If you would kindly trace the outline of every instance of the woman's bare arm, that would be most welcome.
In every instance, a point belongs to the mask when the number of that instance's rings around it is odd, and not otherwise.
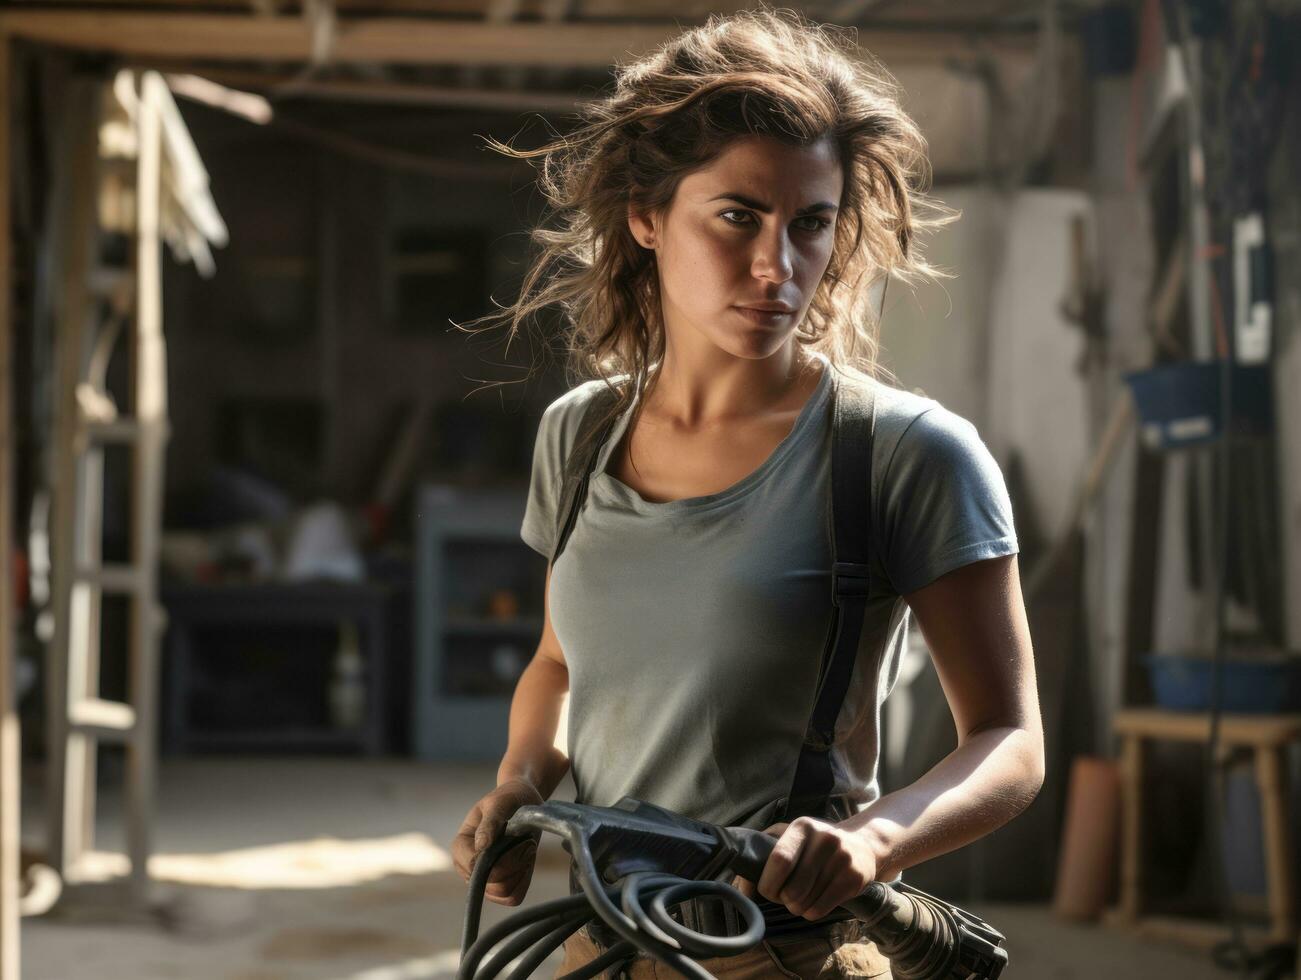
[[[929,647],[956,726],[959,746],[916,781],[879,799],[840,826],[866,835],[877,855],[877,879],[889,880],[903,869],[962,846],[989,833],[1022,811],[1036,797],[1044,778],[1044,747],[1032,649],[1015,556],[965,565],[906,597]]]
[[[568,770],[569,758],[555,744],[565,696],[569,689],[569,676],[563,653],[551,625],[549,610],[549,589],[551,569],[548,563],[544,591],[544,616],[542,636],[534,656],[520,677],[512,699],[509,718],[508,746],[498,770],[497,781],[498,786],[511,779],[523,780],[534,787],[543,799],[549,798]]]
[[[805,818],[767,828],[779,838],[757,885],[757,892],[811,921],[822,917],[875,880],[891,880],[903,869],[970,843],[1009,821],[1035,798],[1044,780],[1044,750],[1032,650],[1014,556],[967,564],[906,597],[926,638],[955,721],[959,746],[917,781],[883,797],[841,823]],[[753,895],[756,886],[741,889]]]

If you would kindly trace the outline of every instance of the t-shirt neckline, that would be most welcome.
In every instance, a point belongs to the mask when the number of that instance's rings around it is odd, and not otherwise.
[[[824,365],[817,388],[807,399],[791,429],[759,466],[733,484],[713,493],[667,501],[648,501],[637,491],[606,471],[606,466],[613,449],[622,437],[635,406],[630,406],[616,422],[595,462],[592,487],[638,512],[658,514],[704,510],[730,502],[750,492],[767,478],[803,439],[822,411],[830,391],[832,367],[824,354],[812,352]]]

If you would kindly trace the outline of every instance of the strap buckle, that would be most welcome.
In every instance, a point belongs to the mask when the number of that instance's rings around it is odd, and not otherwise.
[[[870,569],[868,563],[846,562],[833,562],[831,577],[833,603],[840,605],[842,599],[865,599],[869,593]]]
[[[834,733],[824,731],[812,726],[806,731],[804,745],[809,748],[819,752],[828,752],[834,744]]]

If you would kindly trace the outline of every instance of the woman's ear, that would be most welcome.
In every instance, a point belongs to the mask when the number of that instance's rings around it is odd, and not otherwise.
[[[653,218],[649,215],[635,211],[630,207],[628,213],[628,221],[630,230],[634,238],[643,248],[655,249],[657,240],[657,232]]]

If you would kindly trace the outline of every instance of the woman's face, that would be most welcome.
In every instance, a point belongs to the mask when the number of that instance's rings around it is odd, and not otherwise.
[[[835,144],[829,138],[800,148],[766,136],[748,136],[731,143],[714,161],[682,178],[666,211],[651,218],[630,213],[630,228],[641,245],[655,249],[665,324],[671,346],[696,347],[703,339],[734,356],[749,358],[768,357],[789,340],[800,323],[829,262],[844,176]],[[760,305],[781,308],[762,312],[753,308]]]

